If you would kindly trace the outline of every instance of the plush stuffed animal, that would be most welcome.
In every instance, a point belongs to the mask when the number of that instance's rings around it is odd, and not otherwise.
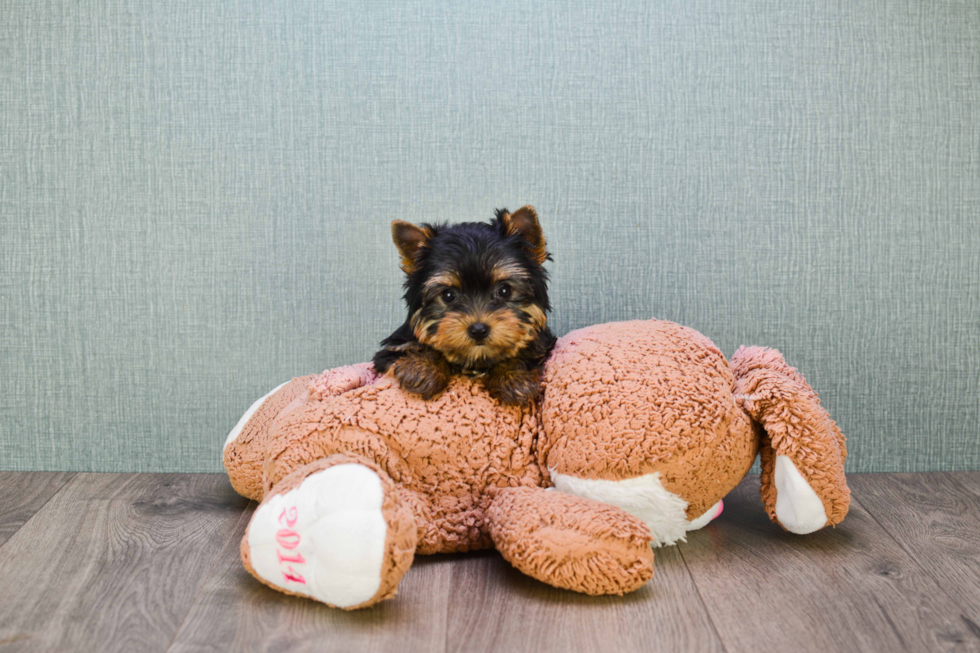
[[[560,339],[545,367],[543,401],[531,409],[501,405],[470,378],[457,377],[443,394],[428,402],[401,390],[391,376],[377,376],[369,364],[343,367],[287,382],[254,403],[232,431],[224,448],[224,462],[234,488],[259,503],[240,546],[244,565],[258,580],[285,593],[305,596],[345,609],[363,608],[393,596],[414,555],[495,547],[515,568],[550,585],[590,594],[621,594],[637,589],[653,576],[653,546],[673,544],[721,514],[723,497],[738,484],[761,452],[763,502],[770,518],[789,532],[805,534],[842,521],[850,500],[844,472],[845,439],[805,380],[773,349],[741,348],[729,363],[707,337],[671,322],[651,320],[604,324],[575,331]]]

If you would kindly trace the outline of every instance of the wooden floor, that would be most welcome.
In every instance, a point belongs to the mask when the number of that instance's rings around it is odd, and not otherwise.
[[[402,581],[399,596],[372,609],[349,613],[278,593],[254,581],[240,566],[238,544],[254,505],[236,496],[223,475],[139,475],[0,472],[0,650],[119,651],[285,650],[524,651],[927,651],[980,650],[980,473],[850,475],[853,495],[850,514],[840,527],[803,537],[786,534],[769,522],[758,499],[758,478],[749,478],[726,499],[722,517],[678,546],[656,550],[656,577],[642,589],[625,597],[591,598],[551,588],[517,573],[494,552],[420,558]]]

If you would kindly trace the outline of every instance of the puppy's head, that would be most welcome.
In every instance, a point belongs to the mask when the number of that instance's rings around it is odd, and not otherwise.
[[[535,210],[529,205],[513,213],[500,209],[490,223],[426,224],[419,226],[396,220],[392,224],[392,234],[407,277],[404,296],[409,308],[409,322],[418,341],[442,353],[450,362],[468,369],[487,368],[515,356],[535,339],[545,327],[550,306],[547,291],[548,275],[542,264],[550,258]]]

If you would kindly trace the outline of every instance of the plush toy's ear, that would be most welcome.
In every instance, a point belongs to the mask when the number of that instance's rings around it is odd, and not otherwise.
[[[535,209],[530,205],[526,205],[512,214],[504,212],[500,215],[501,223],[504,227],[507,235],[519,234],[528,242],[528,251],[535,262],[540,265],[544,263],[548,256],[545,240],[538,219]]]
[[[432,235],[431,229],[427,227],[420,227],[401,220],[394,220],[391,225],[393,241],[397,248],[401,257],[401,267],[406,274],[410,274],[414,271],[416,256],[421,247],[425,245],[428,240]]]

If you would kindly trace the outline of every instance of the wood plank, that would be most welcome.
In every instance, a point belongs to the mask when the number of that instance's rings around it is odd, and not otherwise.
[[[70,472],[0,472],[0,547],[18,530],[53,496],[75,475]]]
[[[140,651],[164,650],[172,639],[198,591],[242,517],[247,501],[236,495],[223,474],[78,474],[5,544],[0,561],[0,638],[5,650],[65,650]]]
[[[722,647],[683,560],[675,547],[656,550],[654,578],[640,590],[624,596],[591,597],[551,587],[522,574],[493,552],[461,557],[454,563],[450,604],[448,651],[480,652],[485,651],[563,651],[721,651]]]
[[[850,482],[854,493],[869,512],[963,610],[960,618],[968,629],[980,639],[980,523],[980,472],[961,473],[877,474],[853,475]]]
[[[459,556],[420,557],[402,582],[399,597],[370,610],[351,613],[328,609],[310,600],[284,596],[254,581],[240,566],[237,546],[253,507],[234,494],[223,475],[0,474],[0,533],[8,533],[0,562],[0,650],[40,649],[159,650],[192,651],[220,649],[377,650],[721,650],[734,651],[791,650],[980,650],[980,537],[980,473],[947,474],[850,475],[854,496],[851,513],[839,528],[804,537],[788,535],[769,522],[758,499],[758,477],[750,478],[728,497],[723,517],[681,546],[657,550],[655,578],[643,589],[625,597],[588,597],[552,588],[516,572],[493,551]]]
[[[980,471],[968,471],[966,472],[943,472],[943,474],[951,478],[976,497],[980,498]]]
[[[806,536],[787,534],[769,521],[760,502],[758,476],[747,479],[725,499],[726,510],[722,517],[703,531],[691,534],[681,551],[728,653],[763,651],[939,651],[980,650],[980,639],[960,620],[960,609],[854,498],[846,521],[837,527]]]
[[[312,600],[282,594],[258,582],[243,569],[239,555],[239,543],[247,524],[243,519],[236,536],[222,550],[216,571],[206,582],[169,650],[175,652],[227,650],[244,651],[288,650],[295,651],[438,651],[445,649],[447,608],[452,561],[440,556],[419,556],[402,580],[396,597],[369,609],[350,612],[329,608]]]

